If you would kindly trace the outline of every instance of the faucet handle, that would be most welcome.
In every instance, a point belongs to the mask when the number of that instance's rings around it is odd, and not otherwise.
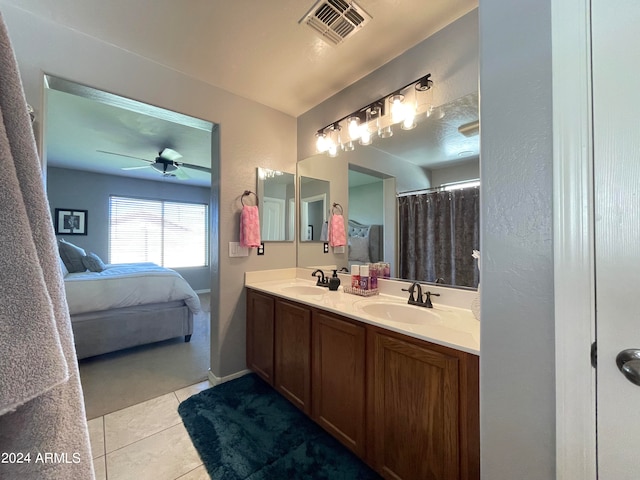
[[[414,291],[414,285],[412,285],[408,288],[403,288],[401,289],[402,291],[410,293],[410,296],[409,301],[411,302],[415,302]]]
[[[426,298],[423,304],[425,304],[427,308],[433,308],[433,305],[431,300],[431,296],[440,296],[440,294],[438,293],[433,293],[429,291],[427,291],[425,292]]]

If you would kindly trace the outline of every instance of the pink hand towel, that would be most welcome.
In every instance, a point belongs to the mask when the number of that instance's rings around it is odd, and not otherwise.
[[[244,205],[242,209],[240,223],[240,245],[244,247],[260,247],[261,243],[260,232],[259,211],[257,206]]]
[[[331,218],[329,229],[329,242],[332,247],[338,246],[342,246],[346,245],[346,233],[345,228],[344,219],[343,215],[339,214],[333,214]]]

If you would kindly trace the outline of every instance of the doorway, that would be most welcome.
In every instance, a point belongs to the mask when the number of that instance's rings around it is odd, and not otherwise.
[[[182,219],[171,222],[180,230],[193,222],[189,212],[207,210],[201,221],[203,234],[202,262],[181,267],[179,255],[164,255],[168,268],[180,274],[199,298],[203,311],[193,312],[193,331],[190,341],[177,337],[90,357],[79,361],[87,414],[90,419],[207,379],[210,351],[210,319],[211,243],[209,237],[212,209],[211,180],[212,150],[218,131],[212,123],[54,77],[45,75],[46,115],[43,120],[43,160],[47,173],[47,194],[52,212],[58,207],[86,210],[87,231],[81,236],[59,236],[85,250],[96,254],[108,265],[113,257],[111,210],[113,197],[164,204],[162,226],[179,214]],[[175,232],[166,229],[162,244],[168,244]]]

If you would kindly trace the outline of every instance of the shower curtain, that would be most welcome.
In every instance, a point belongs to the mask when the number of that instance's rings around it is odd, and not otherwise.
[[[432,282],[440,278],[446,284],[473,287],[478,287],[479,272],[472,254],[473,249],[479,250],[479,187],[403,196],[398,198],[399,224],[399,278]]]

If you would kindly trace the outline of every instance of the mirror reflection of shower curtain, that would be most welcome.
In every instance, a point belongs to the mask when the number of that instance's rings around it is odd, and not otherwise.
[[[414,280],[434,282],[439,278],[443,279],[445,284],[473,287],[478,287],[479,272],[472,254],[473,249],[479,250],[479,187],[412,195],[398,197],[399,231],[399,277]]]

